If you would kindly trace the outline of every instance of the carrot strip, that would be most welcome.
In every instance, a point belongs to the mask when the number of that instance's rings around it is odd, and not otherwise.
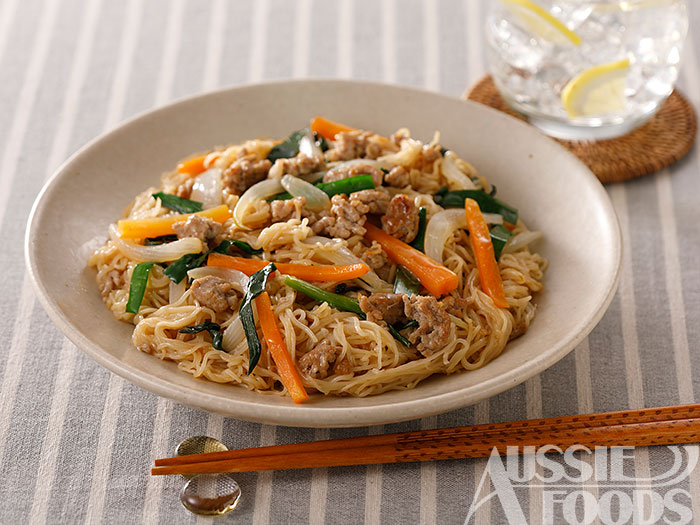
[[[191,175],[197,175],[203,172],[207,169],[204,164],[205,161],[208,155],[203,155],[203,156],[192,158],[182,162],[178,164],[177,171],[181,173],[185,173]],[[213,160],[215,160],[219,157],[216,155]]]
[[[418,250],[395,238],[371,224],[365,223],[366,233],[364,237],[370,241],[376,241],[380,244],[391,260],[406,267],[418,278],[421,283],[431,294],[438,296],[448,293],[457,288],[459,281],[458,276],[453,272]]]
[[[288,392],[294,403],[300,403],[308,399],[308,395],[303,385],[302,379],[296,368],[283,339],[275,320],[274,314],[269,296],[267,292],[262,292],[255,300],[261,330],[267,345],[268,350],[275,363],[282,382]]]
[[[486,294],[490,296],[496,305],[501,308],[508,308],[503,285],[500,274],[487,224],[477,202],[467,197],[465,201],[465,209],[470,241],[475,257],[482,289]]]
[[[324,118],[316,115],[311,122],[311,130],[329,140],[334,140],[337,133],[352,131],[356,129]]]
[[[364,264],[355,264],[344,266],[306,265],[274,262],[276,266],[281,273],[293,276],[304,280],[330,282],[347,280],[359,277],[366,274],[370,268]],[[225,255],[214,252],[209,255],[207,265],[231,268],[242,272],[247,275],[251,275],[269,264],[270,262]]]
[[[139,219],[127,219],[119,220],[117,224],[117,230],[121,238],[134,239],[143,239],[149,237],[156,237],[166,235],[174,234],[172,227],[174,223],[183,221],[192,215],[197,215],[208,218],[220,223],[223,223],[231,217],[231,212],[225,204],[219,206],[191,214],[182,214],[159,217]]]

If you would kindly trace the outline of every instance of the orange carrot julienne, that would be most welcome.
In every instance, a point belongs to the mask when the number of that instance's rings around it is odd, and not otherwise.
[[[432,295],[439,296],[448,293],[457,288],[459,281],[458,277],[455,273],[418,250],[395,238],[371,224],[365,222],[366,233],[364,237],[370,241],[376,241],[380,244],[391,260],[406,267],[418,278],[421,283]]]
[[[177,171],[181,173],[186,173],[192,175],[198,175],[206,170],[204,163],[208,155],[203,155],[203,156],[192,158],[182,162],[178,164]],[[214,159],[218,158],[218,154]]]
[[[197,215],[208,218],[220,223],[223,223],[231,217],[231,212],[226,205],[221,205],[216,207],[191,214],[182,214],[140,219],[127,219],[119,220],[117,224],[117,230],[121,238],[134,239],[141,239],[173,234],[172,226],[177,222],[185,221],[190,215]]]
[[[334,140],[336,133],[352,131],[356,129],[324,118],[316,115],[311,122],[311,130],[329,140]]]
[[[466,198],[465,203],[466,218],[470,241],[474,254],[479,274],[482,290],[491,297],[495,304],[501,308],[509,308],[505,294],[488,227],[478,204],[474,199]]]
[[[269,296],[266,291],[255,298],[255,299],[261,331],[266,342],[268,350],[275,363],[282,382],[294,403],[300,403],[308,399],[308,395],[303,385],[302,379],[289,353],[275,320],[274,314]]]
[[[370,269],[366,264],[355,264],[344,266],[306,265],[275,262],[276,267],[281,273],[293,276],[304,280],[330,282],[347,280],[359,277],[366,274]],[[209,255],[207,265],[231,268],[242,272],[247,275],[251,275],[268,265],[270,261],[264,261],[224,255],[214,252]]]

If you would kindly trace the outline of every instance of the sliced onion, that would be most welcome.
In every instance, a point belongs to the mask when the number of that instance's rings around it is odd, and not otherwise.
[[[457,165],[457,155],[451,151],[447,151],[444,156],[441,166],[442,172],[450,185],[450,189],[477,189],[477,188],[473,181],[465,174],[461,171]]]
[[[334,250],[322,250],[317,254],[325,258],[330,262],[336,265],[367,264],[363,260],[355,255],[346,246],[341,246]],[[370,271],[357,280],[364,284],[363,288],[374,293],[392,292],[393,286],[380,278],[371,268]],[[339,241],[318,236],[307,238],[304,242],[308,244],[314,244],[319,243],[326,245]]]
[[[120,238],[115,225],[113,223],[109,228],[109,233],[110,239],[116,246],[119,251],[128,258],[137,262],[167,262],[176,260],[185,255],[191,253],[199,253],[203,251],[204,247],[201,239],[190,237],[181,239],[169,243],[165,243],[160,245],[148,246],[139,245],[132,241]]]
[[[455,230],[467,228],[466,214],[463,208],[453,208],[439,212],[432,217],[428,222],[425,235],[425,252],[428,256],[441,263],[443,250],[447,240]],[[504,221],[502,215],[491,213],[482,213],[487,224],[503,224]]]
[[[443,210],[434,215],[428,222],[425,235],[425,254],[441,264],[443,261],[443,250],[447,240],[455,230],[467,227],[465,210],[463,208]]]
[[[169,302],[171,305],[179,301],[182,296],[185,292],[187,283],[185,279],[182,279],[178,284],[170,280],[169,287]]]
[[[209,266],[204,266],[187,271],[188,278],[197,279],[207,276],[213,276],[218,277],[234,285],[237,291],[244,293],[244,290],[250,278],[240,271],[228,268]]]
[[[243,220],[248,209],[252,205],[254,201],[268,198],[282,192],[283,189],[279,179],[267,179],[253,185],[245,191],[238,201],[233,211],[233,218],[236,224],[242,229],[250,229],[243,225]]]
[[[221,177],[222,171],[220,168],[211,168],[196,177],[195,181],[192,188],[190,199],[202,203],[204,209],[212,208],[222,204],[222,181]]]
[[[486,213],[482,212],[482,214],[487,224],[502,224],[504,223],[504,219],[502,215],[495,213]]]
[[[330,207],[330,199],[326,193],[317,187],[292,175],[284,175],[280,180],[282,187],[294,197],[304,197],[306,201],[305,207],[312,211],[319,211]]]
[[[245,340],[245,333],[238,312],[234,313],[235,318],[226,328],[223,333],[222,342],[222,346],[225,351],[230,352],[234,351],[237,346]]]
[[[313,135],[309,129],[305,136],[300,139],[299,146],[299,152],[309,157],[322,156],[323,152],[317,143]]]
[[[512,253],[526,246],[542,237],[542,233],[539,231],[526,231],[515,235],[508,240],[501,253]]]

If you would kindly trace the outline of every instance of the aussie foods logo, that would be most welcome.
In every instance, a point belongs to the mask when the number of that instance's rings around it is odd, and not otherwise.
[[[634,447],[597,447],[592,450],[579,444],[563,450],[555,446],[533,447],[508,447],[507,455],[501,457],[495,447],[491,454],[477,487],[464,524],[477,523],[479,509],[486,504],[498,500],[509,524],[529,523],[529,518],[541,523],[564,523],[580,525],[599,523],[606,525],[629,523],[648,525],[657,523],[686,524],[693,521],[691,497],[686,480],[696,467],[699,453],[698,446],[671,446],[659,447],[672,456],[671,466],[664,472],[647,477],[634,476]],[[534,494],[540,498],[541,515],[533,518],[521,504]]]

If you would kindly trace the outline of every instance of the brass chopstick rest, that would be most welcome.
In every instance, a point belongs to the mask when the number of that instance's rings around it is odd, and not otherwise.
[[[230,474],[210,474],[188,475],[183,475],[188,481],[180,492],[180,499],[183,506],[191,512],[200,515],[223,515],[234,509],[240,500],[241,492],[239,485]],[[226,451],[229,449],[223,443],[216,439],[206,436],[194,436],[184,440],[176,447],[176,456]]]

